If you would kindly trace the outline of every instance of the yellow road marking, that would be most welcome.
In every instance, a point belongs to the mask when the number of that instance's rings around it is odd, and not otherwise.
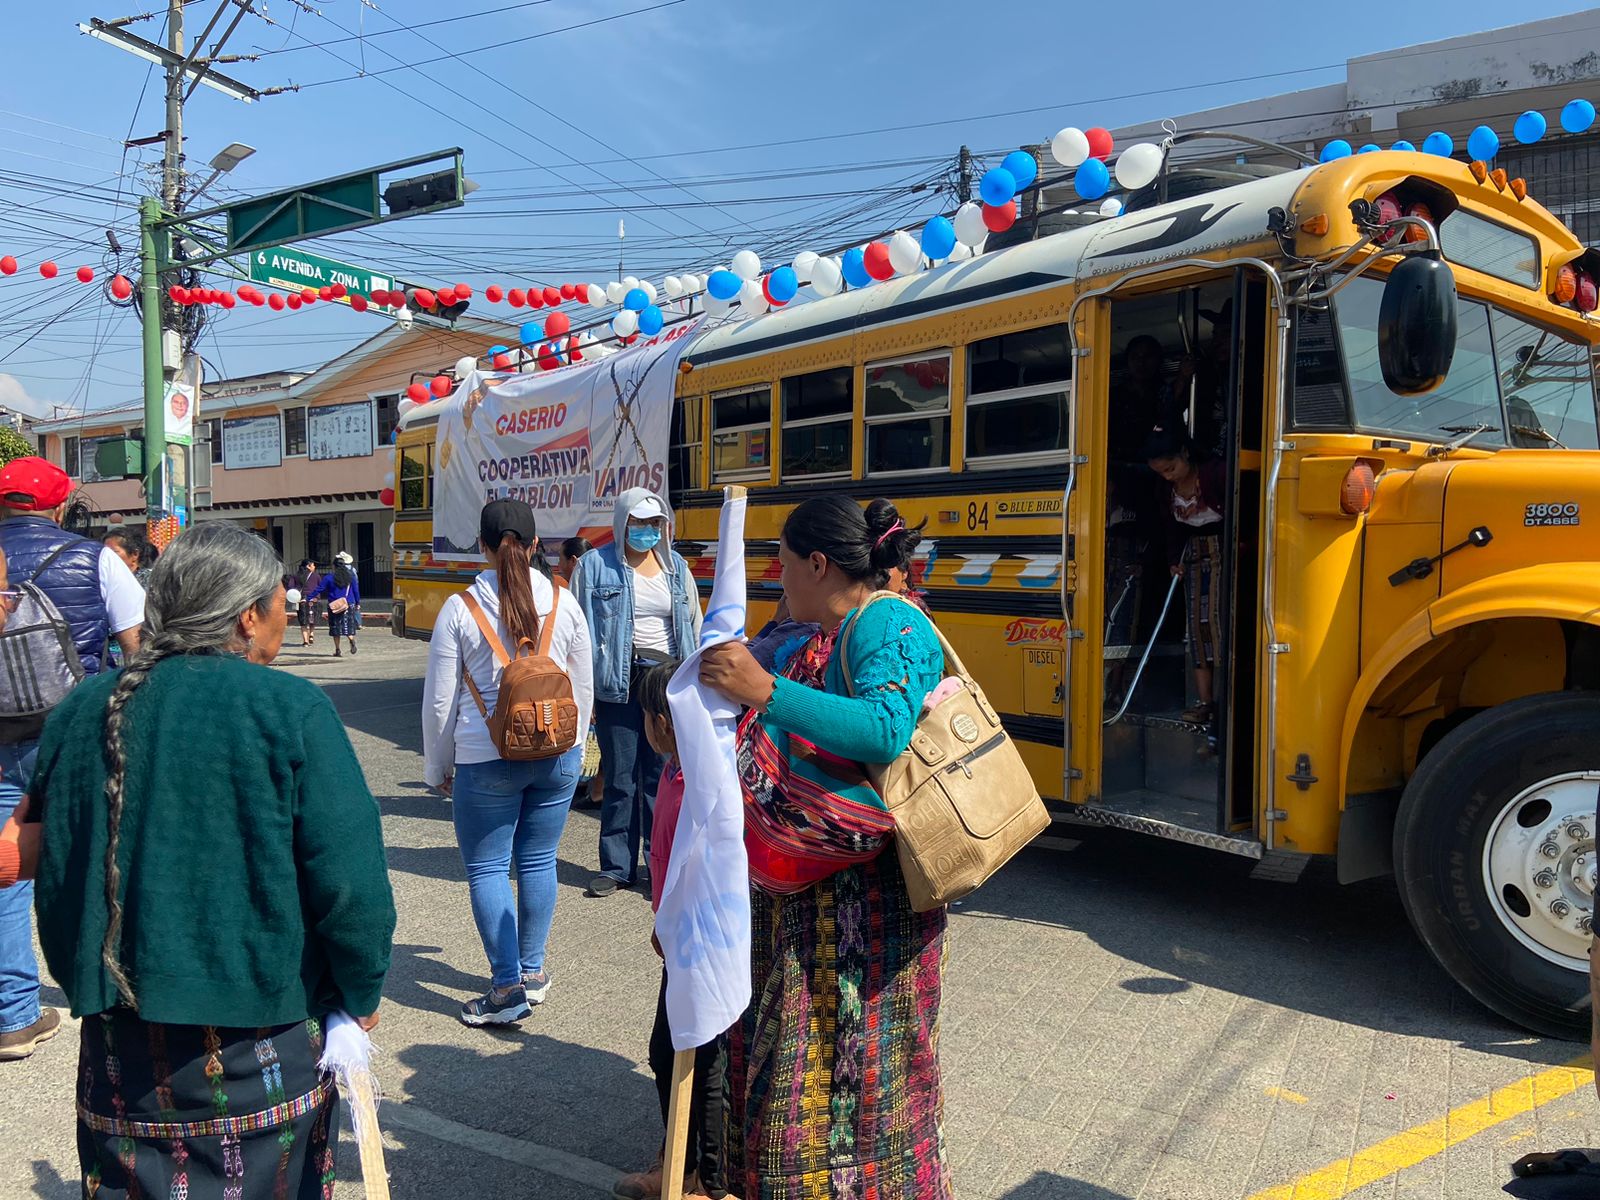
[[[1308,1098],[1296,1092],[1286,1089],[1275,1087],[1265,1088],[1265,1095],[1271,1098],[1284,1100],[1299,1105],[1308,1104]]]
[[[1438,1120],[1403,1131],[1353,1155],[1306,1174],[1289,1183],[1256,1193],[1248,1200],[1341,1200],[1363,1187],[1431,1158],[1487,1129],[1569,1095],[1594,1083],[1595,1074],[1587,1055],[1568,1064],[1529,1076],[1451,1111]]]

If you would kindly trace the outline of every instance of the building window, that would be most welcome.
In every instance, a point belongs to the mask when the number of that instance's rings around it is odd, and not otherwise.
[[[670,498],[675,499],[687,490],[697,490],[704,486],[700,471],[703,436],[703,400],[699,397],[690,397],[673,404],[669,442],[669,486]]]
[[[431,467],[432,443],[402,448],[399,478],[400,486],[400,511],[405,512],[420,512],[429,510],[431,495]]]
[[[1068,386],[1072,368],[1071,349],[1065,324],[1000,336],[971,344],[968,351],[968,392],[966,402],[966,462],[975,467],[995,465],[1015,466],[1021,460],[1056,461],[1067,448],[1069,425]]]
[[[712,482],[765,478],[770,474],[771,454],[771,387],[762,387],[712,396]]]
[[[305,455],[307,451],[307,411],[304,406],[284,409],[285,456]]]
[[[866,365],[865,371],[866,469],[869,475],[948,469],[950,461],[950,354],[944,353]]]
[[[380,449],[390,443],[398,422],[398,403],[401,397],[400,392],[373,396],[378,415],[378,429],[377,444]]]
[[[1510,177],[1536,181],[1536,195],[1541,204],[1566,224],[1583,245],[1592,245],[1600,240],[1600,151],[1600,136],[1591,133],[1583,136],[1558,138],[1531,145],[1505,145],[1492,165],[1504,169]]]
[[[853,400],[853,368],[845,367],[784,379],[781,384],[783,441],[782,452],[782,475],[784,479],[800,477],[835,476],[847,477],[851,470],[851,435]]]
[[[79,438],[75,436],[67,436],[62,439],[62,467],[71,478],[79,478],[80,474],[79,443]]]
[[[210,419],[205,421],[206,435],[210,445],[210,457],[213,465],[221,465],[223,460],[222,425],[221,419]]]

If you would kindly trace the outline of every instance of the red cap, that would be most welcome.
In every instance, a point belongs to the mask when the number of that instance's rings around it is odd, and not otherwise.
[[[0,507],[32,512],[53,510],[67,499],[72,489],[71,479],[61,468],[40,457],[31,456],[16,459],[0,468]]]

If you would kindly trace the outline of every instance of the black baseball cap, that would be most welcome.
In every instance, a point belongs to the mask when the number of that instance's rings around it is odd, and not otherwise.
[[[487,503],[480,513],[480,535],[485,545],[492,550],[500,545],[504,534],[512,533],[525,545],[531,545],[536,537],[535,517],[532,509],[526,502],[515,499],[499,499]]]

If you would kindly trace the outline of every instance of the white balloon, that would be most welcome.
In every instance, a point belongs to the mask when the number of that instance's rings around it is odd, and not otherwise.
[[[961,262],[971,258],[973,254],[972,248],[962,242],[958,241],[953,248],[946,261],[951,262]]]
[[[1104,199],[1099,208],[1100,214],[1104,216],[1117,216],[1121,214],[1123,206],[1121,199],[1114,197]]]
[[[677,275],[669,275],[664,279],[663,286],[666,296],[670,299],[676,299],[683,294],[683,283]]]
[[[983,214],[981,206],[971,201],[962,205],[955,215],[953,222],[959,243],[972,247],[981,243],[987,235],[988,231],[983,219]]]
[[[612,281],[606,285],[605,293],[607,301],[612,304],[620,304],[625,296],[628,289],[621,281]]]
[[[597,284],[588,284],[586,295],[588,304],[595,308],[604,308],[608,302],[607,290],[602,286]]]
[[[1114,168],[1116,180],[1125,189],[1130,191],[1142,188],[1153,182],[1160,172],[1162,157],[1161,147],[1152,143],[1140,143],[1129,147],[1120,154]]]
[[[418,406],[416,402],[408,398],[402,398],[397,405],[397,416],[402,418],[412,410]]]
[[[394,482],[394,473],[391,471],[386,474],[383,483],[383,487],[392,487]]]
[[[625,290],[631,290],[640,286],[640,282],[637,277],[629,275],[624,277],[622,284]]]
[[[767,308],[767,302],[761,284],[758,280],[751,280],[744,283],[739,294],[739,300],[743,309],[749,314],[754,315],[765,312]]]
[[[476,369],[476,359],[472,356],[463,356],[456,362],[453,373],[455,379],[458,383],[463,380]]]
[[[286,591],[286,601],[289,606],[298,606],[301,601],[302,595],[299,589],[291,588]]]
[[[1053,138],[1051,144],[1052,155],[1059,164],[1065,167],[1074,168],[1080,165],[1089,157],[1090,149],[1087,137],[1082,130],[1075,127],[1068,127],[1059,131]]]
[[[646,295],[650,303],[655,303],[658,297],[658,291],[654,285],[648,281],[641,281],[638,286]]]
[[[627,337],[637,332],[638,328],[638,318],[636,313],[631,310],[624,309],[618,312],[614,317],[611,323],[612,331],[620,337]]]
[[[803,284],[810,282],[812,270],[820,257],[815,253],[807,250],[797,254],[793,260],[792,267],[796,274],[798,281]]]
[[[761,273],[761,260],[755,252],[748,250],[741,250],[732,257],[731,270],[741,279],[747,281],[759,280]]]
[[[704,296],[704,305],[705,311],[708,315],[719,316],[728,312],[733,307],[733,301],[721,300],[708,293]]]
[[[912,274],[920,268],[922,256],[919,242],[905,231],[897,231],[889,240],[889,256],[891,265],[898,274]]]
[[[838,292],[843,282],[842,270],[838,261],[832,258],[817,257],[811,267],[810,276],[810,285],[815,293],[820,297],[832,296]]]

